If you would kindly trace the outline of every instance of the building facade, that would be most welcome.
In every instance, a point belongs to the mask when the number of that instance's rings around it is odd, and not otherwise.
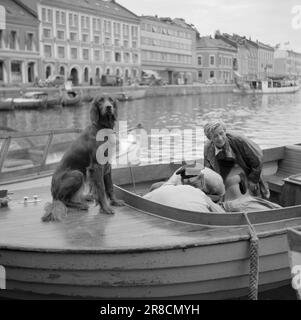
[[[293,79],[301,79],[301,53],[298,53],[291,50],[276,50],[274,54],[275,68],[275,74],[279,76],[284,76],[289,77]]]
[[[141,16],[141,64],[143,69],[156,71],[168,84],[180,84],[191,83],[197,79],[195,52],[196,48],[196,39],[197,31],[181,19],[161,18],[154,16]]]
[[[211,81],[225,84],[229,83],[233,83],[233,73],[236,68],[237,62],[237,48],[232,46],[220,39],[213,39],[210,37],[202,37],[197,40],[196,54],[197,58],[198,77],[198,81],[202,83],[207,83]]]
[[[0,28],[0,84],[6,85],[25,84],[32,84],[38,76],[40,63],[39,50],[39,21],[37,15],[28,7],[21,2],[16,0],[1,0],[0,5],[0,19],[1,23]]]
[[[258,51],[258,69],[257,73],[260,80],[266,79],[267,77],[275,75],[274,74],[274,53],[275,49],[274,48],[270,46],[257,41]]]
[[[40,27],[40,46],[42,65],[42,71],[41,78],[44,79],[54,74],[60,74],[72,78],[73,84],[92,84],[99,83],[102,74],[118,75],[126,81],[139,77],[141,61],[140,48],[140,24],[139,17],[114,1],[90,0],[21,0],[36,7],[37,14],[41,22]]]

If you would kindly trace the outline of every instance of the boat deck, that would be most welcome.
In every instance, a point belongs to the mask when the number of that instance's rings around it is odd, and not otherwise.
[[[12,198],[8,208],[1,208],[0,213],[0,247],[5,248],[25,250],[62,251],[77,250],[101,251],[146,250],[153,250],[163,248],[173,248],[193,245],[200,242],[212,241],[212,233],[214,232],[214,238],[223,237],[234,237],[230,228],[220,228],[218,233],[215,228],[203,227],[196,225],[176,222],[143,213],[129,206],[115,208],[116,213],[112,215],[100,214],[98,208],[91,204],[89,211],[82,211],[74,210],[69,213],[67,219],[59,223],[54,222],[46,223],[41,221],[45,203],[51,200],[49,184],[51,177],[18,184],[7,186]],[[24,204],[23,197],[28,196],[31,200],[36,193],[39,198],[40,202]],[[240,228],[244,234],[246,228]],[[235,228],[237,233],[239,228]]]

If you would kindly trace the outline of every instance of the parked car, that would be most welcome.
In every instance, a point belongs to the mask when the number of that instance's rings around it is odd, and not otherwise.
[[[51,86],[58,87],[62,85],[64,85],[65,81],[65,77],[62,75],[52,75],[47,78],[45,82],[47,86]]]
[[[141,85],[164,85],[164,83],[162,79],[158,74],[157,72],[150,70],[143,70],[142,73],[141,79],[139,83]]]
[[[215,78],[211,78],[205,81],[207,82],[204,83],[209,84],[216,84],[217,83],[217,79]]]
[[[100,85],[103,86],[121,86],[123,85],[123,81],[121,77],[114,75],[102,75],[100,81]]]

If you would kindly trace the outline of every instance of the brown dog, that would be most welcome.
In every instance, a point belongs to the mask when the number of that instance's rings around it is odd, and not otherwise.
[[[115,199],[111,174],[111,163],[101,164],[96,159],[97,148],[104,142],[96,142],[96,136],[99,131],[103,129],[113,129],[117,118],[117,102],[108,97],[98,96],[93,100],[90,115],[92,124],[84,130],[84,131],[71,145],[64,155],[52,178],[51,191],[53,199],[52,203],[46,205],[45,210],[45,214],[42,218],[43,221],[60,221],[67,213],[67,207],[84,210],[88,210],[88,206],[84,198],[83,193],[85,182],[88,181],[90,185],[93,197],[104,213],[111,214],[114,212],[110,205],[117,206],[124,206],[124,201]]]

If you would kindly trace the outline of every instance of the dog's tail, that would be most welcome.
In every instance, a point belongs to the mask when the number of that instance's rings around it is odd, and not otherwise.
[[[52,203],[46,203],[45,208],[45,213],[42,218],[43,223],[44,222],[57,221],[61,221],[67,216],[68,210],[68,209],[62,201],[57,200],[53,200]]]

